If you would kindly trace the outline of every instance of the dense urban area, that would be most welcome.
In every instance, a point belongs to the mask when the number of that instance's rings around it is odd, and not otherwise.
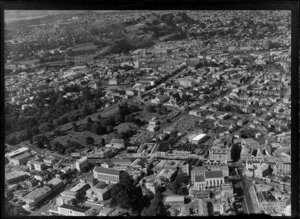
[[[290,11],[74,11],[32,14],[31,18],[5,22],[5,214],[12,216],[28,215],[99,216],[207,216],[252,214],[291,215],[291,26]]]

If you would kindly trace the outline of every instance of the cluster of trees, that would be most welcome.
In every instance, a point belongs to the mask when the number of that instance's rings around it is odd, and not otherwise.
[[[244,113],[239,106],[234,105],[230,104],[221,105],[221,104],[217,106],[217,110],[219,111],[232,112],[240,114],[244,114]]]
[[[9,203],[7,202],[9,201],[4,201],[4,213],[5,211],[4,215],[7,216],[11,217],[26,216],[30,215],[30,212],[26,211],[25,209],[20,206],[15,206]]]
[[[239,144],[233,144],[231,148],[231,158],[233,162],[237,162],[240,158],[241,149],[241,145]]]
[[[129,210],[135,215],[141,215],[141,212],[144,207],[148,204],[149,204],[149,200],[147,200],[147,197],[143,196],[142,190],[141,187],[136,186],[134,181],[132,177],[126,172],[121,172],[120,175],[120,179],[119,183],[115,185],[112,189],[111,194],[111,205],[114,206],[118,206],[124,209]]]
[[[199,145],[197,145],[189,143],[185,143],[183,144],[177,145],[179,146],[175,149],[180,150],[189,151],[193,152],[195,149],[199,148]]]
[[[131,105],[123,104],[119,106],[119,110],[118,111],[115,115],[106,117],[102,117],[100,114],[98,117],[98,121],[93,121],[88,117],[86,122],[83,127],[83,130],[90,131],[100,135],[112,132],[114,127],[119,124],[125,122],[132,122],[143,123],[140,121],[138,121],[138,119],[131,115],[134,113],[140,110],[139,109],[136,105]],[[128,138],[135,133],[132,129],[128,131],[120,133],[124,138]]]
[[[11,105],[7,103],[5,105],[5,115],[6,113],[5,129],[7,137],[7,141],[11,142],[13,145],[25,140],[31,140],[34,135],[41,133],[51,132],[52,131],[59,126],[71,121],[75,121],[97,111],[96,110],[101,107],[103,103],[100,99],[104,94],[102,90],[92,91],[88,89],[83,89],[78,86],[71,86],[66,88],[64,92],[54,92],[54,91],[43,93],[39,93],[32,103],[33,107],[26,110],[22,111],[16,106]],[[82,96],[76,100],[65,99],[63,96],[66,92],[77,92],[82,90]]]
[[[188,190],[186,186],[189,182],[189,176],[186,174],[181,170],[179,170],[174,181],[171,182],[169,186],[171,191],[176,194],[181,195],[188,195]]]
[[[142,187],[136,184],[132,177],[126,172],[120,172],[120,182],[113,187],[111,193],[111,206],[117,206],[121,208],[125,209],[129,211],[131,216],[168,216],[167,212],[163,203],[163,194],[162,196],[163,189],[159,187],[156,188],[155,194],[153,197],[153,193],[149,192],[144,195],[142,191]]]
[[[141,216],[168,216],[168,213],[165,208],[163,201],[162,189],[160,188],[156,188],[155,194],[153,199],[152,199],[150,204],[149,206],[144,208],[141,213]]]
[[[252,128],[245,128],[241,130],[240,133],[241,138],[254,138],[256,133],[257,133],[257,130]]]

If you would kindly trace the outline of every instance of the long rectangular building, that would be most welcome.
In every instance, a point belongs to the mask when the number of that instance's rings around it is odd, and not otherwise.
[[[27,203],[26,204],[25,206],[31,209],[32,208],[36,206],[48,196],[51,194],[52,190],[50,187],[46,186],[39,188],[33,191],[24,197],[23,196],[23,201]]]
[[[110,168],[100,167],[102,166],[96,166],[93,171],[94,175],[94,179],[95,178],[100,181],[102,181],[114,183],[118,183],[120,179],[120,173],[121,171]]]

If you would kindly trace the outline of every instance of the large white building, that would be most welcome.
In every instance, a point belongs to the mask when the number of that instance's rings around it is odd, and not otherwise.
[[[93,169],[94,177],[94,178],[100,181],[103,181],[113,183],[118,183],[120,178],[120,171],[115,169],[102,167],[98,166],[97,166]]]
[[[88,161],[87,157],[82,157],[82,158],[78,160],[75,162],[75,166],[78,171],[81,171],[88,166]]]
[[[208,170],[204,168],[200,167],[202,168],[194,168],[192,171],[192,181],[194,186],[194,190],[204,190],[212,188],[219,187],[223,184],[224,184],[224,177],[223,172],[220,168],[220,170]]]

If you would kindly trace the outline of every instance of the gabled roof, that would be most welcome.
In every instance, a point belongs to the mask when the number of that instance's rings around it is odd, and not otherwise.
[[[99,166],[96,166],[93,171],[94,172],[98,173],[102,173],[106,174],[115,175],[119,176],[120,172],[121,171],[110,168],[107,168]]]
[[[205,178],[222,178],[223,176],[223,172],[220,170],[216,171],[205,171]]]

